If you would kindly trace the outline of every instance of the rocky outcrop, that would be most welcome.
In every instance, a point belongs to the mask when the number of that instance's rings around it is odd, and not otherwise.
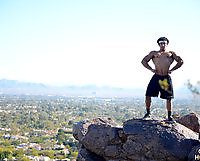
[[[199,132],[200,124],[198,115],[194,113],[190,113],[190,114],[182,116],[175,116],[175,120],[179,123],[183,125],[196,132]]]
[[[75,138],[79,141],[79,153],[76,161],[151,161],[184,161],[188,159],[189,153],[192,157],[192,150],[194,147],[199,145],[198,134],[190,129],[184,126],[179,123],[170,123],[166,121],[158,119],[146,121],[142,121],[141,119],[132,119],[124,122],[122,127],[117,126],[115,122],[108,118],[97,118],[92,120],[77,122],[73,127],[73,134]]]
[[[196,161],[200,160],[200,145],[193,147],[191,151],[188,156],[188,161]]]

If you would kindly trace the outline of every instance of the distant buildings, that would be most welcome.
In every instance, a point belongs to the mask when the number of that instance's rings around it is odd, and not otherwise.
[[[28,158],[32,161],[70,161],[70,159],[65,158],[67,159],[58,159],[60,160],[56,159],[50,159],[49,157],[45,156],[30,156],[26,157]]]

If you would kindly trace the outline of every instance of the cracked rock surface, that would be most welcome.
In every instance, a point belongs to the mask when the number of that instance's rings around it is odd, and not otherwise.
[[[78,154],[77,161],[151,161],[183,161],[188,160],[188,156],[195,147],[199,145],[198,137],[198,133],[177,122],[173,123],[168,122],[160,119],[153,119],[148,121],[144,121],[140,119],[134,119],[128,120],[124,122],[122,127],[118,126],[112,119],[108,118],[95,118],[95,119],[84,121],[79,122],[73,125],[73,136],[78,140],[80,145]]]

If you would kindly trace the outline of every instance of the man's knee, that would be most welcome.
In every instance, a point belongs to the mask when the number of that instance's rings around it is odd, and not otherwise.
[[[167,99],[167,102],[170,103],[171,103],[171,99]]]
[[[151,96],[146,96],[146,100],[151,100]]]

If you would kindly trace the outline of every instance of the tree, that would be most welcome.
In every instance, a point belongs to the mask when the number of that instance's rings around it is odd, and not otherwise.
[[[57,133],[56,138],[59,144],[62,144],[62,142],[65,146],[67,143],[67,141],[68,137],[65,133],[63,129],[59,129],[58,131],[58,135]]]
[[[42,152],[43,156],[47,156],[52,159],[56,158],[54,156],[55,152],[51,150],[48,151],[46,151]]]
[[[69,158],[73,158],[71,159],[77,158],[78,152],[71,152],[69,156]]]
[[[196,85],[193,85],[190,81],[189,79],[187,83],[188,84],[186,84],[188,88],[192,93],[196,95],[200,95],[200,81],[198,81]]]
[[[39,156],[40,151],[35,149],[31,149],[27,151],[29,153],[33,156]]]
[[[6,147],[12,146],[11,145],[11,144],[7,139],[3,142],[1,143]]]
[[[10,158],[11,152],[6,150],[1,150],[0,153],[0,160],[4,160],[6,158]]]
[[[0,151],[0,160],[6,159],[5,158],[5,156],[3,151]]]
[[[20,141],[16,140],[15,140],[11,142],[11,146],[12,145],[16,146],[20,144]]]
[[[68,122],[68,125],[73,125],[74,122],[71,120]]]
[[[23,158],[23,157],[25,153],[24,153],[23,149],[18,149],[20,150],[13,151],[13,156],[16,158]]]
[[[60,143],[60,145],[64,143],[65,139],[63,138],[65,138],[64,135],[59,134],[59,135],[56,136],[58,143],[59,145]]]
[[[32,161],[28,158],[24,157],[20,159],[18,160],[20,161]]]

